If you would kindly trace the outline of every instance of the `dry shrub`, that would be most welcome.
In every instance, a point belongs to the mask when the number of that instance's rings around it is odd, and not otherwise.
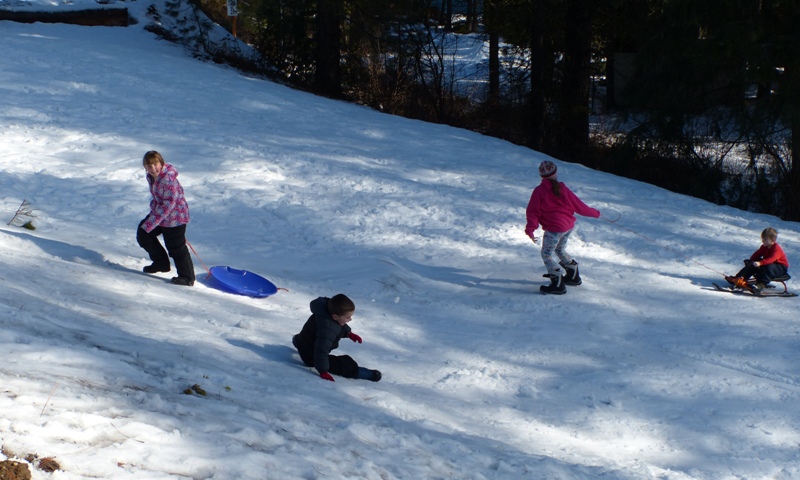
[[[46,472],[54,472],[60,469],[60,465],[54,458],[50,457],[44,457],[39,461],[38,466],[39,469]]]

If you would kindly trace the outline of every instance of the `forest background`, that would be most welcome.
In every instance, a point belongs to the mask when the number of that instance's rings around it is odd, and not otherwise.
[[[226,0],[174,0],[164,12],[152,12],[158,21],[157,33],[190,46],[196,54],[264,75],[307,91],[368,106],[387,113],[465,128],[523,145],[561,159],[664,187],[673,191],[756,212],[770,213],[786,220],[800,220],[800,165],[793,161],[800,156],[800,54],[800,2],[792,0],[253,0],[238,2],[238,17],[229,17]],[[460,48],[477,38],[483,42],[487,60],[482,68],[464,71],[456,59]],[[236,33],[257,55],[243,55],[241,43],[211,42],[206,16]]]

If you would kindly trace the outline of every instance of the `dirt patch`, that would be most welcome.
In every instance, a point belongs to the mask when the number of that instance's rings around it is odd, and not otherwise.
[[[26,463],[12,461],[10,460],[6,460],[1,462],[0,463],[0,480],[30,480],[31,476],[30,469]]]

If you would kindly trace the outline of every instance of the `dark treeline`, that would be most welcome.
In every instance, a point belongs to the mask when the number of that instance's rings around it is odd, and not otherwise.
[[[800,221],[800,165],[793,164],[800,151],[800,0],[251,0],[239,3],[238,36],[258,50],[286,83],[323,95],[353,101],[389,113],[467,128],[524,145],[557,157],[721,203]],[[481,35],[488,45],[489,61],[470,82],[482,87],[466,90],[463,75],[453,57],[459,33]],[[224,0],[193,0],[221,25],[227,22]]]

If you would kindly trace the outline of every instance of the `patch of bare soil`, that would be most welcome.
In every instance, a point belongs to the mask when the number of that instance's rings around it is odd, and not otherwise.
[[[27,464],[10,460],[3,461],[0,461],[0,480],[31,480],[31,475],[30,470]]]

